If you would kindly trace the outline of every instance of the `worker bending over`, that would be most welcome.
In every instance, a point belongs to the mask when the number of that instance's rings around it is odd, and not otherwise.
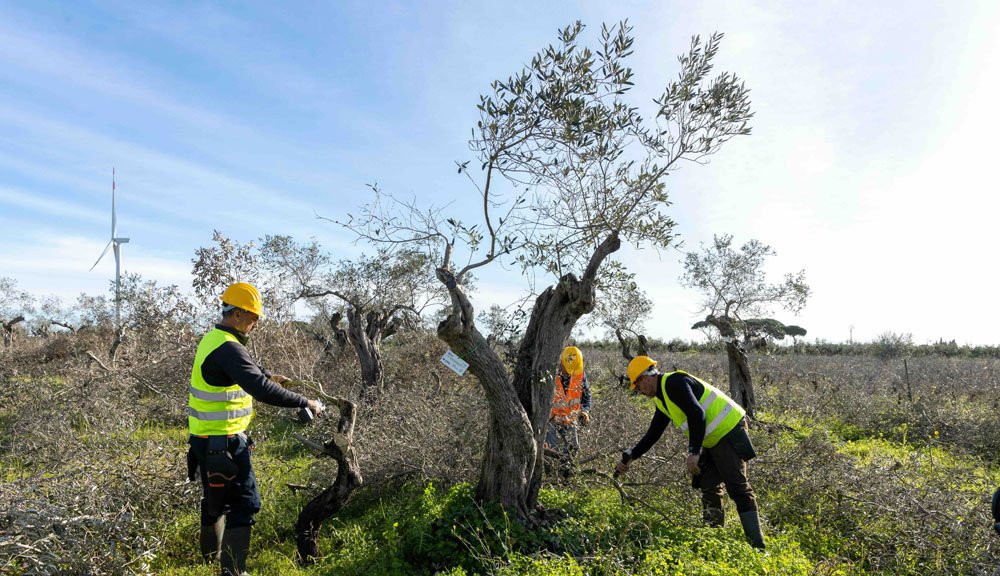
[[[724,521],[722,505],[723,485],[735,503],[744,532],[750,544],[755,548],[764,549],[765,545],[760,526],[756,498],[747,477],[747,462],[756,455],[747,432],[744,409],[722,392],[705,381],[679,370],[665,374],[656,370],[657,363],[647,356],[636,356],[628,364],[629,388],[655,400],[657,410],[645,435],[634,447],[623,452],[622,459],[616,466],[616,473],[627,473],[631,462],[646,453],[660,438],[670,421],[689,438],[686,468],[693,478],[692,485],[701,489],[704,521],[712,526],[722,526]]]

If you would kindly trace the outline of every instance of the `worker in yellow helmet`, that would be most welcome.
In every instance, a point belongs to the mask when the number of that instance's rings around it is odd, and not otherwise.
[[[223,576],[235,576],[245,573],[254,516],[260,509],[261,501],[250,457],[253,443],[245,432],[253,416],[253,399],[279,407],[310,408],[316,415],[323,411],[323,404],[281,387],[290,378],[268,372],[250,354],[245,346],[262,313],[262,298],[254,286],[241,282],[229,286],[222,295],[222,319],[199,342],[192,370],[188,400],[189,445],[188,469],[191,480],[200,475],[203,488],[200,543],[202,557],[207,562],[220,561]]]
[[[586,425],[590,422],[591,393],[589,383],[585,373],[582,352],[576,346],[568,346],[561,353],[559,370],[554,380],[554,395],[550,418],[546,432],[545,447],[559,454],[561,471],[565,476],[571,472],[573,459],[579,450],[578,425]]]
[[[718,389],[705,381],[679,370],[664,374],[656,369],[657,363],[647,356],[636,356],[628,364],[629,388],[655,400],[657,409],[645,435],[634,447],[623,452],[622,459],[616,466],[616,473],[627,473],[631,462],[646,453],[658,440],[671,422],[688,437],[687,471],[692,475],[692,486],[701,488],[704,519],[711,526],[722,526],[724,519],[722,504],[723,486],[735,503],[745,535],[754,548],[764,549],[765,545],[760,525],[756,498],[747,477],[747,462],[756,455],[748,434],[744,409]]]

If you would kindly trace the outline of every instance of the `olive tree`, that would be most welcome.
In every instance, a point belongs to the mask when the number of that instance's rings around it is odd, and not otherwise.
[[[736,250],[731,235],[716,236],[710,246],[702,245],[701,251],[688,253],[684,260],[684,273],[680,280],[685,286],[697,289],[703,294],[701,313],[707,313],[705,320],[695,323],[694,329],[710,328],[716,330],[725,342],[727,352],[731,395],[753,419],[756,406],[752,377],[747,357],[747,350],[763,339],[783,339],[786,335],[797,336],[805,335],[806,330],[798,326],[787,326],[778,320],[763,317],[778,307],[797,315],[805,305],[811,290],[806,283],[804,270],[794,274],[787,274],[782,282],[773,284],[767,282],[765,267],[767,259],[777,253],[769,246],[753,238]]]
[[[220,296],[226,287],[237,282],[247,282],[258,288],[264,301],[265,315],[270,320],[282,321],[290,319],[294,314],[294,279],[280,262],[265,261],[263,245],[267,244],[273,237],[266,236],[258,241],[241,242],[233,240],[216,230],[213,234],[213,245],[198,248],[192,261],[192,284],[196,294],[202,305],[212,311],[218,310]]]
[[[71,313],[63,309],[57,300],[47,301],[50,324],[64,327],[72,332],[85,329],[114,333],[106,356],[108,364],[104,363],[96,352],[88,349],[87,354],[108,372],[114,368],[123,345],[130,340],[143,344],[136,349],[141,356],[171,354],[185,349],[197,322],[197,304],[176,285],[162,285],[154,280],[146,280],[138,273],[126,273],[121,276],[120,285],[110,280],[108,292],[102,295],[80,294]],[[120,324],[115,325],[116,299],[120,304]]]
[[[342,224],[374,243],[432,247],[442,254],[434,274],[450,297],[450,313],[437,327],[437,336],[468,363],[468,370],[482,385],[489,407],[487,440],[475,496],[480,501],[497,501],[524,519],[535,519],[542,476],[543,439],[553,396],[552,377],[561,349],[579,319],[595,309],[597,289],[612,254],[624,243],[666,247],[674,237],[665,178],[684,161],[704,161],[732,136],[750,133],[748,91],[740,80],[727,72],[709,78],[722,35],[714,34],[705,42],[695,36],[688,51],[679,58],[680,72],[653,102],[649,115],[627,101],[635,77],[626,63],[633,50],[632,28],[625,23],[603,28],[595,49],[582,45],[583,24],[577,23],[559,31],[557,43],[542,50],[518,74],[494,82],[478,103],[479,117],[469,145],[476,159],[458,163],[458,170],[478,194],[479,216],[466,222],[448,207],[420,207],[376,190],[376,199]],[[473,271],[498,261],[550,279],[554,282],[535,296],[512,368],[507,366],[477,327],[475,310],[465,284]]]
[[[422,312],[430,306],[443,304],[443,292],[433,279],[433,259],[424,252],[400,248],[381,247],[372,255],[362,255],[355,259],[344,259],[331,266],[303,266],[299,256],[303,249],[286,236],[269,240],[264,246],[271,252],[268,261],[280,254],[287,270],[297,270],[297,297],[309,299],[318,310],[330,310],[329,302],[324,306],[323,300],[332,298],[342,304],[344,315],[337,307],[330,315],[330,327],[336,339],[342,315],[347,317],[346,339],[353,347],[360,365],[364,399],[376,399],[386,389],[385,372],[381,348],[382,342],[402,329],[415,327]]]
[[[595,308],[589,319],[589,324],[593,327],[604,328],[606,338],[616,337],[622,346],[625,357],[631,359],[628,341],[632,338],[637,339],[639,347],[638,354],[646,355],[648,351],[648,343],[644,334],[646,320],[650,317],[653,306],[653,302],[635,281],[635,275],[622,269],[617,269],[602,277],[597,290],[597,299]]]
[[[63,303],[62,299],[52,294],[40,297],[34,331],[39,335],[47,336],[53,332],[53,326],[57,326],[71,333],[75,332],[79,327],[79,320],[80,316],[78,308],[71,303],[68,305]]]
[[[16,280],[8,277],[0,277],[0,327],[2,331],[3,345],[5,349],[9,348],[13,345],[15,332],[19,323],[24,322],[33,311],[34,305],[34,299],[29,292],[18,289]]]

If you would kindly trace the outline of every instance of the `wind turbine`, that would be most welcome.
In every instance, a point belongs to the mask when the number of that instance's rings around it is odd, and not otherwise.
[[[117,232],[115,200],[115,171],[113,167],[112,192],[112,220],[111,239],[95,263],[90,270],[92,271],[105,255],[109,248],[113,248],[115,259],[115,326],[116,330],[120,328],[120,274],[121,262],[120,245],[129,242],[129,238],[123,237],[116,237]]]

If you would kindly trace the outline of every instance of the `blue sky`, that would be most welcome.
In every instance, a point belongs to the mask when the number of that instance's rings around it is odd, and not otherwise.
[[[438,204],[457,198],[460,212],[475,196],[452,162],[469,158],[467,139],[477,117],[475,105],[491,80],[516,72],[536,51],[554,41],[557,29],[581,18],[595,40],[600,23],[628,18],[636,30],[634,103],[645,107],[677,71],[675,58],[695,34],[726,33],[716,68],[738,73],[753,91],[753,135],[731,142],[705,166],[689,165],[669,178],[674,214],[686,250],[710,241],[713,233],[732,233],[739,243],[754,237],[775,247],[774,276],[804,268],[815,295],[795,322],[828,340],[870,339],[882,331],[911,332],[919,343],[940,338],[995,345],[989,304],[996,274],[987,255],[999,206],[993,174],[1000,123],[993,107],[1000,89],[1000,4],[993,2],[504,2],[330,2],[270,3],[0,2],[0,239],[0,275],[15,278],[22,289],[72,299],[81,292],[102,293],[114,271],[113,258],[88,271],[108,240],[111,167],[118,171],[119,234],[132,239],[123,249],[124,269],[161,282],[188,286],[194,248],[210,244],[213,228],[244,242],[270,233],[315,238],[337,257],[357,254],[349,235],[313,213],[338,218],[367,198],[366,183],[377,181],[384,190]],[[620,253],[655,303],[649,333],[661,337],[693,338],[698,296],[678,286],[680,251],[628,251]],[[496,270],[487,275],[474,302],[480,310],[514,298],[521,289],[521,274]]]

